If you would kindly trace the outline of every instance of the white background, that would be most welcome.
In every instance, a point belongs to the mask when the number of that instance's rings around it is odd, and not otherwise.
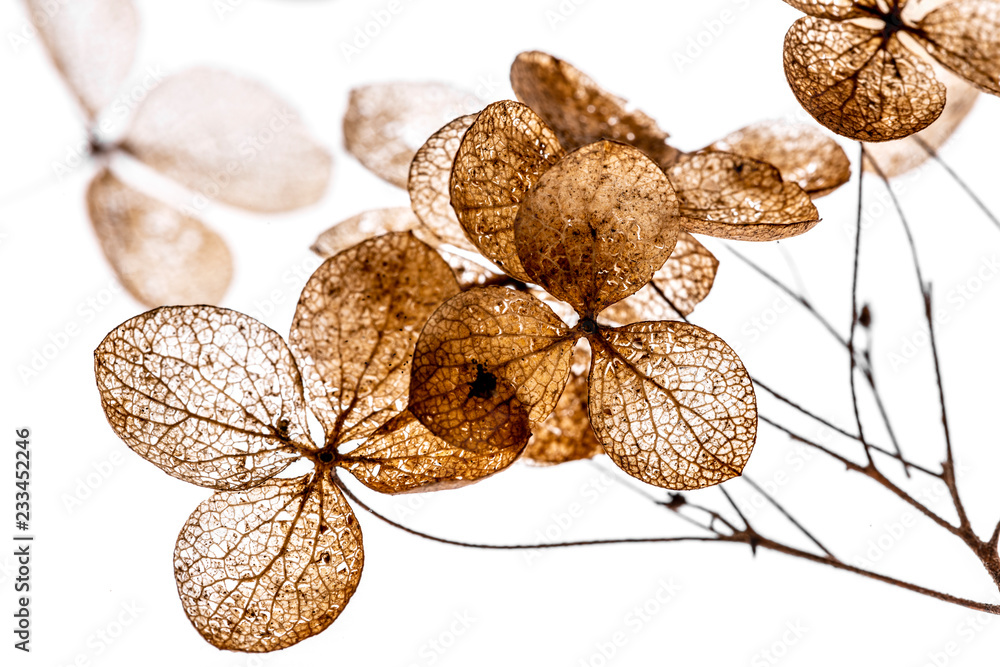
[[[815,564],[732,545],[632,545],[520,553],[458,549],[411,537],[360,513],[367,562],[359,590],[341,617],[324,633],[280,653],[257,656],[218,652],[190,628],[175,593],[171,557],[178,528],[209,492],[169,477],[128,450],[105,422],[93,378],[92,351],[106,333],[143,309],[118,287],[87,222],[83,197],[92,164],[59,180],[50,166],[85,137],[80,115],[37,38],[16,49],[8,41],[28,20],[19,2],[0,5],[2,149],[0,159],[0,293],[3,327],[2,466],[13,470],[15,428],[31,427],[33,454],[33,651],[27,656],[13,650],[12,548],[0,547],[0,633],[4,664],[191,665],[401,665],[607,664],[976,666],[997,664],[1000,628],[990,617]],[[410,0],[350,63],[341,51],[388,1],[246,0],[221,17],[211,2],[138,0],[142,29],[134,76],[153,65],[172,73],[194,64],[211,64],[258,78],[287,98],[335,158],[333,181],[321,204],[292,214],[261,216],[215,207],[205,217],[233,248],[237,275],[222,305],[253,313],[276,330],[287,333],[296,297],[316,261],[307,248],[332,223],[368,208],[407,204],[406,194],[374,177],[342,149],[341,120],[350,87],[382,80],[442,80],[478,93],[487,102],[512,96],[505,75],[519,50],[542,49],[565,58],[658,119],[682,149],[695,149],[744,124],[770,117],[805,118],[786,85],[781,65],[781,38],[799,13],[778,1],[644,2],[621,0],[479,3],[442,0]],[[939,168],[932,165],[900,185],[943,319],[940,336],[961,484],[975,526],[988,535],[999,516],[997,427],[1000,235]],[[874,569],[981,601],[999,596],[977,561],[961,544],[874,485],[763,425],[746,474],[765,484],[847,563],[866,558]],[[542,469],[520,466],[466,490],[388,499],[355,485],[364,498],[403,522],[443,536],[499,543],[684,534],[690,530],[632,489],[631,480],[605,461]],[[719,242],[707,241],[722,262],[714,291],[693,317],[737,348],[751,373],[852,430],[847,355],[800,308],[786,307],[772,287],[745,269]],[[941,461],[943,441],[917,292],[899,226],[880,185],[868,177],[861,294],[873,300],[876,369],[905,452],[929,466]],[[846,333],[857,187],[856,180],[818,203],[824,221],[803,238],[743,249],[788,281],[798,272],[810,298]],[[998,102],[984,98],[942,154],[998,212]],[[813,423],[797,418],[759,390],[761,411],[857,458],[860,451]],[[17,370],[71,323],[79,330],[37,376],[22,380]],[[2,472],[0,532],[6,545],[13,531],[13,475]],[[902,482],[949,518],[947,497],[925,478]],[[754,525],[797,540],[772,511],[750,509]],[[887,443],[866,391],[860,392],[871,439]],[[726,487],[750,505],[760,500],[737,479]],[[721,493],[710,488],[691,497],[721,507]],[[262,303],[276,289],[284,296],[276,306]],[[582,506],[582,515],[565,520],[572,503]],[[843,142],[854,163],[858,148]]]

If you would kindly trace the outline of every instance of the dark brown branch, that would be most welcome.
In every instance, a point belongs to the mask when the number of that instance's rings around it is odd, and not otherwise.
[[[856,352],[854,344],[859,314],[857,303],[857,288],[859,269],[860,247],[862,234],[863,192],[864,172],[863,168],[859,168],[855,245],[852,276],[852,287],[851,291],[852,309],[851,324],[848,339],[848,350],[850,361],[850,386],[853,409],[859,438],[864,448],[869,467],[875,468],[875,464],[865,437],[858,404],[855,376],[855,371],[857,367],[856,358]],[[859,165],[863,165],[866,153],[863,142],[859,142],[860,152]]]

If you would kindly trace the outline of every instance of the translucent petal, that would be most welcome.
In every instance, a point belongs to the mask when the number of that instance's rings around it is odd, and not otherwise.
[[[521,451],[518,446],[487,450],[477,454],[460,448],[452,447],[429,431],[407,410],[385,424],[356,449],[347,454],[340,464],[368,487],[382,493],[393,494],[442,490],[465,486],[503,470],[516,460]]]
[[[582,315],[593,316],[609,305],[641,289],[664,263],[674,247],[679,227],[677,197],[662,170],[638,149],[624,144],[602,141],[581,148],[568,155],[544,174],[519,207],[515,221],[514,234],[519,258],[531,282],[540,285],[557,298],[569,303]]]
[[[122,148],[154,168],[175,179],[202,196],[246,209],[264,212],[288,211],[314,203],[323,195],[331,175],[331,158],[309,133],[302,121],[286,102],[261,84],[221,71],[197,68],[166,78],[137,108]]]
[[[101,399],[109,423],[130,448],[174,477],[216,489],[237,489],[257,484],[281,471],[304,450],[310,448],[301,380],[290,352],[278,334],[250,317],[233,311],[209,306],[163,307],[130,319],[108,334],[95,351],[95,372]]]
[[[452,205],[467,237],[482,254],[514,278],[527,282],[514,242],[514,222],[520,203],[543,174],[565,154],[551,129],[527,106],[513,101],[502,101],[487,106],[466,133],[456,155],[450,184]]]
[[[812,16],[838,20],[853,18],[871,17],[874,11],[881,15],[876,0],[783,0],[788,4]]]
[[[428,82],[393,82],[363,86],[352,89],[343,121],[345,148],[366,167],[381,178],[402,188],[406,188],[411,161],[419,147],[444,124],[458,116],[478,112],[484,103],[473,95],[442,83]]]
[[[888,179],[898,176],[918,167],[928,160],[931,155],[917,142],[918,138],[934,151],[940,149],[948,140],[972,109],[980,95],[979,91],[956,76],[943,69],[936,69],[936,75],[947,87],[947,101],[944,110],[937,120],[925,129],[908,137],[894,141],[866,144],[866,156],[874,159]],[[864,165],[865,169],[872,169],[869,162],[866,158]]]
[[[784,182],[779,171],[772,165],[735,154],[709,151],[683,155],[667,172],[679,200],[683,228],[690,232],[746,241],[767,241],[785,238],[803,233],[819,222],[819,214],[809,196],[795,183]]]
[[[432,135],[417,152],[410,165],[408,185],[412,209],[423,224],[437,235],[442,241],[464,249],[475,250],[475,246],[468,240],[451,204],[449,186],[454,159],[464,134],[476,119],[479,114],[469,114],[451,121]]]
[[[922,18],[911,33],[929,54],[950,70],[987,92],[1000,96],[1000,4],[995,0],[957,0],[939,7]]]
[[[603,139],[630,144],[640,149],[660,165],[671,164],[679,152],[665,142],[669,135],[659,127],[654,120],[641,111],[633,108],[627,101],[603,90],[588,76],[567,62],[540,51],[519,53],[512,65],[510,74],[511,84],[519,100],[530,107],[552,127],[564,147],[569,151]]]
[[[713,143],[706,150],[729,152],[771,164],[781,172],[783,180],[796,183],[812,197],[817,198],[830,193],[848,181],[850,177],[850,160],[838,143],[816,128],[810,125],[777,121],[764,121],[740,129]]]
[[[194,511],[179,533],[174,555],[174,567],[180,599],[190,621],[208,642],[221,649],[251,652],[267,652],[289,647],[324,630],[340,615],[359,583],[364,560],[361,529],[340,491],[324,478],[274,479],[246,491],[218,492]]]
[[[655,321],[679,318],[690,314],[698,303],[706,297],[712,288],[719,262],[713,254],[692,236],[681,231],[674,250],[661,269],[655,273],[650,283],[635,294],[615,304],[601,312],[597,321],[617,326],[640,321]]]
[[[598,440],[590,424],[589,411],[589,381],[587,376],[591,362],[591,355],[588,346],[578,345],[574,352],[572,371],[568,382],[552,414],[535,428],[533,436],[523,454],[525,460],[538,465],[552,465],[590,458],[604,453],[603,447]]]
[[[427,322],[419,338],[413,358],[409,408],[427,428],[453,446],[481,454],[491,448],[521,447],[530,435],[529,426],[545,418],[552,410],[567,381],[575,338],[549,308],[528,294],[505,288],[481,288],[463,292],[442,304]]]
[[[647,322],[599,332],[603,338],[590,338],[594,349],[594,364],[590,378],[590,413],[595,432],[612,460],[627,473],[647,483],[670,489],[696,489],[716,484],[741,474],[755,442],[757,421],[756,404],[751,381],[740,359],[725,342],[704,329],[682,322]]]
[[[931,65],[901,45],[896,35],[884,39],[882,30],[874,30],[849,23],[836,23],[822,18],[804,17],[794,23],[786,35],[784,45],[784,66],[787,80],[799,102],[819,122],[836,133],[861,141],[885,141],[905,137],[926,127],[939,116],[944,106],[945,88],[935,79]]]
[[[472,257],[465,256],[444,245],[442,239],[432,232],[420,221],[409,206],[368,210],[342,221],[320,234],[311,247],[314,252],[323,257],[331,257],[365,240],[393,232],[412,232],[417,238],[436,250],[452,269],[459,284],[463,288],[478,285],[500,274],[499,268],[488,268],[489,262],[473,251]]]
[[[230,253],[224,241],[199,220],[183,214],[178,210],[127,185],[107,170],[102,170],[92,180],[87,193],[88,214],[104,253],[121,282],[136,299],[150,307],[166,304],[212,304],[221,300],[231,280],[233,268]]]
[[[132,0],[77,0],[57,2],[50,0],[25,0],[28,11],[54,62],[91,121],[95,120],[100,111],[108,106],[121,90],[132,66],[138,40],[138,19]]]
[[[447,264],[432,249],[409,234],[394,234],[372,238],[327,260],[313,274],[302,291],[296,310],[288,342],[301,368],[308,404],[323,425],[328,445],[366,436],[405,408],[410,372],[410,359],[420,331],[428,317],[442,302],[458,292],[458,286]]]

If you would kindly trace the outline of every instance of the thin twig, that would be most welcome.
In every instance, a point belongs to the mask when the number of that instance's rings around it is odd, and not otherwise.
[[[856,362],[856,352],[854,344],[859,314],[857,304],[857,289],[859,269],[860,248],[863,222],[862,218],[863,210],[863,168],[859,168],[857,204],[856,230],[851,292],[852,306],[852,312],[851,323],[848,340],[848,349],[850,361],[850,386],[852,403],[858,434],[866,456],[869,467],[874,468],[875,464],[865,437],[858,404],[855,378]],[[863,165],[866,153],[863,142],[859,142],[860,152],[859,165]]]
[[[975,194],[964,180],[940,157],[936,151],[921,138],[917,135],[911,136],[915,141],[935,162],[941,166],[960,187],[974,203],[995,226],[1000,230],[1000,222],[980,198]]]
[[[755,490],[759,493],[789,521],[797,528],[822,551],[834,560],[838,560],[829,549],[822,544],[819,540],[785,509],[783,505],[774,498],[751,478],[744,476],[743,479]]]
[[[906,236],[919,288],[923,299],[924,311],[934,368],[944,435],[946,454],[943,477],[958,515],[961,528],[967,533],[971,533],[971,525],[961,500],[954,472],[955,468],[952,441],[948,421],[941,369],[933,319],[931,285],[924,280],[915,242],[910,226],[892,187],[884,172],[873,158],[869,158],[869,162],[883,182],[899,218]]]

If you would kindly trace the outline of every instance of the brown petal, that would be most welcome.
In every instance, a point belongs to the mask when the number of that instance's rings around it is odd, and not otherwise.
[[[600,314],[599,321],[617,326],[640,321],[655,321],[679,318],[690,314],[698,303],[706,297],[712,288],[719,262],[713,254],[692,236],[685,232],[681,232],[674,250],[661,269],[655,273],[650,283],[635,294],[611,306]]]
[[[420,240],[436,250],[452,269],[459,284],[463,288],[479,285],[485,281],[499,275],[499,269],[486,267],[489,262],[473,251],[467,256],[454,251],[443,244],[442,239],[432,232],[420,221],[409,206],[368,210],[342,221],[320,234],[311,247],[314,252],[324,258],[329,258],[365,240],[393,232],[411,232]]]
[[[882,13],[877,4],[877,0],[783,0],[788,4],[812,16],[837,20],[871,17],[873,12]],[[905,0],[899,4],[905,4]]]
[[[517,213],[514,234],[519,258],[530,281],[541,286],[557,298],[569,303],[583,316],[594,316],[606,307],[641,289],[664,263],[674,247],[679,227],[677,200],[670,183],[660,168],[637,148],[602,140],[574,151],[542,175],[535,187],[527,194]]]
[[[956,0],[931,11],[916,24],[916,30],[911,33],[927,52],[950,70],[987,92],[1000,96],[1000,4],[993,0]]]
[[[138,19],[132,0],[77,0],[58,2],[51,0],[26,0],[27,9],[57,68],[63,76],[91,122],[107,107],[121,90],[131,68],[138,40]]]
[[[641,111],[631,108],[627,101],[602,89],[588,76],[567,62],[540,51],[519,53],[512,65],[510,76],[512,86],[519,100],[529,106],[552,127],[563,146],[570,150],[604,139],[630,144],[640,149],[660,165],[671,164],[679,152],[665,142],[669,135],[657,126],[654,120]]]
[[[190,621],[208,642],[221,649],[251,652],[267,652],[289,647],[324,630],[339,616],[358,586],[364,561],[361,531],[353,512],[339,490],[326,479],[302,477],[295,479],[275,479],[245,491],[216,493],[194,511],[179,533],[174,555],[174,566],[179,596]]]
[[[941,116],[933,123],[923,130],[908,137],[894,141],[866,144],[866,158],[873,158],[887,178],[892,178],[903,174],[923,164],[931,155],[917,142],[918,138],[935,152],[945,144],[972,109],[980,95],[979,90],[942,68],[936,68],[936,76],[947,87],[947,102]],[[866,159],[863,165],[865,169],[871,169],[870,161]]]
[[[489,450],[479,454],[451,446],[428,430],[407,410],[385,424],[356,449],[346,455],[341,465],[368,487],[382,493],[393,494],[442,490],[465,486],[503,470],[516,460],[522,449],[516,446]]]
[[[401,188],[406,188],[411,161],[418,149],[429,136],[450,120],[462,115],[477,112],[484,104],[473,95],[442,83],[430,82],[391,82],[364,86],[352,89],[343,121],[345,148],[366,167],[381,178]]]
[[[301,369],[309,406],[324,426],[328,446],[366,436],[405,408],[410,371],[410,360],[419,332],[432,312],[446,299],[458,292],[458,286],[448,266],[432,249],[409,234],[389,234],[365,241],[327,260],[312,274],[300,297],[288,341]]]
[[[850,179],[850,160],[837,142],[811,125],[773,121],[764,121],[740,129],[713,143],[705,149],[733,153],[771,164],[779,169],[785,181],[796,183],[814,199],[831,193]]]
[[[245,488],[274,476],[313,444],[309,441],[301,379],[291,354],[279,335],[251,317],[233,311],[207,306],[158,308],[131,319],[110,332],[95,351],[95,372],[103,406],[109,423],[130,448],[169,474],[192,483],[217,489]]]
[[[469,114],[451,121],[432,135],[415,154],[409,169],[408,188],[413,211],[423,224],[444,242],[457,247],[474,251],[475,247],[466,236],[451,203],[449,186],[453,164],[463,136],[479,115]]]
[[[427,428],[453,446],[479,454],[491,449],[518,448],[528,441],[530,425],[543,419],[552,411],[566,383],[575,339],[564,323],[542,303],[528,294],[504,288],[480,288],[463,292],[442,304],[425,325],[414,352],[409,408]]]
[[[785,238],[803,233],[819,223],[819,215],[809,196],[797,184],[784,182],[779,171],[770,164],[730,153],[708,151],[683,155],[667,172],[679,200],[683,228],[690,232],[746,241],[767,241]]]
[[[314,203],[321,198],[330,179],[331,157],[310,134],[295,112],[284,101],[263,85],[222,71],[198,68],[169,77],[153,90],[138,108],[123,147],[138,158],[205,197],[250,210],[265,212],[288,211]]]
[[[944,106],[945,88],[935,79],[931,65],[901,45],[896,35],[883,39],[882,30],[874,30],[849,23],[836,23],[822,18],[804,17],[794,23],[786,35],[784,45],[784,64],[786,77],[795,95],[804,108],[822,124],[836,133],[861,141],[885,141],[905,137],[926,127],[939,116]]]
[[[590,423],[589,412],[589,381],[587,376],[591,363],[591,354],[587,346],[579,345],[575,350],[570,378],[551,415],[537,426],[523,456],[528,462],[540,465],[552,465],[590,458],[604,453],[603,447],[598,440]]]
[[[231,280],[233,268],[230,253],[224,241],[201,222],[125,184],[107,170],[102,170],[93,179],[87,191],[88,213],[104,253],[121,282],[137,300],[150,307],[169,304],[216,303],[221,300]]]
[[[613,461],[627,473],[647,483],[671,489],[695,489],[717,484],[740,474],[749,457],[755,441],[757,421],[756,404],[750,377],[734,351],[722,340],[704,329],[682,322],[643,322],[612,330],[601,330],[601,338],[592,339],[595,360],[590,377],[590,415],[596,434]]]
[[[552,130],[527,106],[513,101],[502,101],[487,106],[465,134],[455,158],[450,185],[451,203],[468,238],[484,256],[517,280],[528,281],[516,250],[513,228],[519,205],[544,172],[561,159],[564,152]]]

